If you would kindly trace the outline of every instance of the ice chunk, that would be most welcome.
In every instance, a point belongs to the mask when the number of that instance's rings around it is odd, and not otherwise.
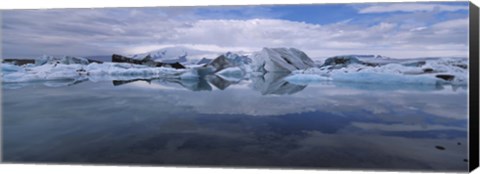
[[[145,58],[141,59],[137,59],[126,57],[121,55],[113,54],[112,57],[112,62],[121,63],[129,63],[133,64],[144,65],[152,67],[169,67],[177,69],[185,69],[185,66],[181,64],[178,62],[168,63],[162,62],[158,62],[154,61],[148,54]]]
[[[51,64],[68,64],[66,65],[73,64],[80,64],[85,65],[89,64],[89,63],[88,59],[80,57],[67,56],[61,57],[63,58],[57,57],[44,55],[40,57],[36,59],[35,60],[35,65],[40,66],[38,65]]]
[[[212,60],[213,59],[203,58],[196,63],[198,65],[200,65],[207,64],[211,62]]]
[[[5,74],[16,72],[22,72],[25,70],[19,66],[13,64],[7,63],[3,63],[1,64],[2,68],[2,73]]]
[[[220,56],[216,58],[206,65],[207,67],[211,67],[213,68],[215,72],[217,72],[230,67],[234,67],[236,65],[233,62],[224,55],[220,55]]]
[[[242,55],[230,52],[228,52],[223,55],[228,59],[236,66],[240,66],[252,63],[252,59],[251,59],[246,55]]]
[[[354,57],[336,57],[325,62],[325,64],[318,68],[311,68],[303,70],[294,71],[292,76],[288,77],[287,80],[297,83],[307,83],[311,81],[323,81],[328,80],[350,82],[373,83],[385,84],[390,83],[428,84],[437,84],[442,83],[460,85],[466,85],[468,80],[466,66],[467,59],[435,58],[435,59],[430,58],[395,61],[383,65],[379,64],[372,66],[361,61]]]
[[[294,48],[264,48],[262,51],[258,52],[253,55],[253,70],[259,72],[290,72],[296,70],[309,68],[315,66],[314,62],[303,52]]]
[[[222,70],[216,73],[219,76],[226,80],[233,81],[239,81],[243,79],[245,75],[245,73],[241,68],[237,67],[231,67]]]
[[[69,65],[63,64],[43,64],[45,65],[30,67],[22,71],[19,71],[3,75],[3,82],[27,82],[32,81],[53,80],[76,79],[79,75],[78,69],[79,71],[83,65],[73,64]]]
[[[187,70],[179,70],[171,68],[159,67],[150,67],[143,65],[139,65],[124,63],[104,63],[100,64],[96,63],[92,63],[88,65],[74,64],[46,64],[39,66],[27,66],[20,69],[16,68],[16,71],[5,74],[3,74],[3,82],[11,83],[54,80],[69,80],[73,79],[76,80],[87,77],[92,81],[113,80],[128,80],[132,79],[145,78],[149,79],[154,78],[179,78],[179,76],[187,72]],[[13,69],[11,66],[7,65],[9,70]],[[184,77],[189,75],[187,73]]]

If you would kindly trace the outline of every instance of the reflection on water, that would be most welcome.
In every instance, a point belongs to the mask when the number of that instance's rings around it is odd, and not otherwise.
[[[186,89],[193,91],[212,91],[212,86],[213,86],[220,90],[224,90],[233,85],[240,83],[241,79],[236,81],[232,81],[225,79],[220,76],[216,75],[211,75],[204,77],[197,80],[193,80],[189,79],[188,80],[180,79],[144,79],[122,80],[114,80],[113,82],[114,86],[117,86],[134,82],[141,81],[145,81],[149,83],[173,83],[178,84]],[[287,82],[285,79],[290,73],[267,73],[259,75],[251,75],[251,81],[253,85],[253,89],[259,92],[264,95],[273,94],[281,95],[288,94],[293,94],[298,92],[304,89],[308,85],[299,85]]]
[[[199,80],[161,79],[138,79],[126,81],[100,82],[61,82],[18,84],[16,88],[9,86],[3,88],[3,160],[7,162],[125,164],[166,165],[195,165],[295,167],[418,170],[444,170],[467,171],[467,157],[467,92],[465,88],[448,88],[436,86],[416,86],[361,84],[331,82],[320,84],[293,84],[284,80],[286,74],[269,73],[264,75],[253,75],[245,79],[233,80],[211,75]]]

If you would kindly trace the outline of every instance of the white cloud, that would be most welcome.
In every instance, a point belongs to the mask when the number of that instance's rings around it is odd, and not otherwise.
[[[468,6],[451,5],[433,4],[410,3],[409,3],[387,3],[389,4],[381,5],[373,5],[359,10],[359,13],[363,14],[366,13],[378,13],[397,12],[407,12],[428,11],[453,11],[464,10],[468,10]]]
[[[193,22],[188,28],[179,28],[176,32],[179,34],[175,41],[179,42],[188,43],[217,45],[220,47],[249,47],[250,49],[266,47],[295,47],[305,51],[310,55],[314,57],[330,56],[338,54],[382,54],[393,57],[445,56],[466,56],[467,52],[467,38],[466,31],[468,27],[463,25],[466,19],[458,19],[442,22],[429,28],[422,28],[421,32],[417,32],[417,27],[401,27],[401,24],[393,23],[382,23],[369,27],[362,27],[347,23],[341,23],[326,25],[318,25],[282,20],[254,19],[252,20],[204,20]],[[439,31],[445,31],[440,34]],[[447,36],[445,32],[449,33]]]
[[[136,54],[150,51],[168,46],[184,46],[209,51],[221,52],[232,51],[253,51],[260,50],[264,47],[293,47],[303,50],[312,57],[325,57],[343,54],[380,54],[393,57],[452,56],[468,56],[467,48],[468,18],[460,18],[419,26],[401,22],[402,20],[385,21],[373,26],[367,26],[353,23],[354,20],[346,20],[330,24],[322,25],[276,19],[239,19],[235,20],[213,19],[201,19],[187,10],[181,9],[159,11],[152,9],[101,9],[93,10],[89,9],[71,10],[46,10],[12,11],[3,14],[3,45],[4,55],[11,56],[39,56],[43,54],[60,55],[77,55],[81,56],[96,55],[108,55],[113,53],[128,54]]]
[[[442,22],[440,22],[432,26],[433,27],[437,29],[463,29],[468,28],[468,24],[469,24],[468,18],[464,18],[460,19],[456,19]]]

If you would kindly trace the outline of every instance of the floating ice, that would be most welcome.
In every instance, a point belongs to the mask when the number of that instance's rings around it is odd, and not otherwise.
[[[327,59],[323,65],[318,68],[312,68],[294,71],[292,75],[286,78],[289,82],[302,84],[311,82],[326,81],[360,82],[365,83],[387,84],[396,83],[423,84],[445,84],[466,85],[468,80],[468,74],[467,70],[468,60],[461,58],[437,58],[409,59],[405,60],[393,59],[378,61],[374,63],[362,60],[355,57],[344,56]]]
[[[302,69],[310,68],[315,66],[314,62],[303,52],[294,48],[264,48],[262,51],[258,52],[253,55],[253,71],[262,72],[289,72]]]
[[[91,81],[112,80],[119,79],[123,80],[143,78],[178,78],[181,74],[186,73],[186,70],[179,70],[171,68],[159,67],[150,67],[142,65],[129,64],[125,63],[106,63],[100,64],[96,63],[92,63],[87,65],[77,64],[46,64],[38,66],[21,66],[23,67],[7,64],[2,64],[3,71],[7,72],[9,73],[3,73],[3,82],[10,83],[57,80],[74,80],[88,77]]]
[[[83,58],[66,56],[62,58],[58,58],[50,56],[43,56],[36,60],[34,64],[16,65],[2,62],[2,80],[6,83],[13,83],[47,81],[71,81],[75,82],[87,79],[93,81],[115,80],[128,81],[142,79],[176,79],[197,81],[208,78],[218,89],[223,89],[230,84],[252,77],[254,81],[259,82],[275,79],[281,74],[282,80],[277,83],[270,88],[260,90],[266,94],[289,93],[306,84],[327,81],[378,84],[412,84],[435,85],[441,84],[466,85],[468,80],[468,58],[433,58],[395,59],[371,55],[364,56],[360,55],[337,56],[325,59],[322,65],[317,65],[302,51],[292,48],[264,48],[263,50],[252,55],[240,54],[227,52],[206,63],[188,65],[183,69],[176,69],[169,67],[159,67],[129,63],[116,63],[112,62],[98,63],[92,63]],[[168,54],[177,55],[182,52],[183,48],[178,48],[148,53],[148,55],[167,60],[171,60]],[[270,79],[264,79],[253,77],[254,73],[261,73]],[[284,90],[283,84],[291,90]],[[136,55],[137,59],[144,55]],[[274,73],[268,75],[264,73]]]
[[[80,64],[85,65],[89,64],[89,63],[88,59],[80,57],[66,56],[59,58],[61,57],[57,57],[44,55],[43,56],[36,59],[35,60],[35,65],[54,64],[68,64],[66,65],[73,64]]]
[[[7,63],[3,63],[2,66],[2,72],[3,74],[7,74],[17,72],[22,72],[25,70],[19,66]]]

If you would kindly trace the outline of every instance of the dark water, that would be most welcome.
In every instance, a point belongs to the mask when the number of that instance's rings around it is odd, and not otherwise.
[[[467,157],[467,89],[436,86],[377,86],[373,84],[343,84],[335,83],[294,85],[274,76],[257,78],[236,83],[227,82],[222,79],[211,78],[204,81],[121,81],[69,83],[43,83],[23,85],[3,85],[3,158],[4,162],[28,163],[134,164],[143,165],[246,166],[290,168],[294,167],[309,168],[378,169],[409,170],[443,170],[466,171],[468,163],[464,161]]]

